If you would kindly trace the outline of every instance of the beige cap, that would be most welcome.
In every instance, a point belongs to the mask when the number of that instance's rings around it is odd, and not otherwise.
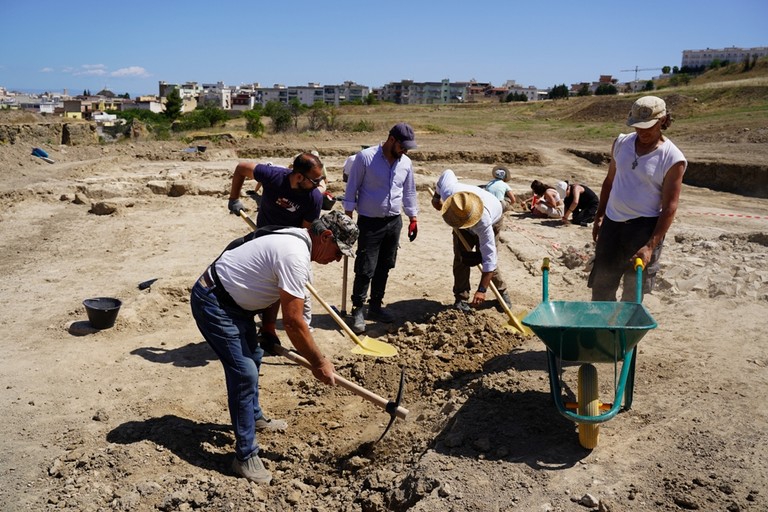
[[[644,129],[654,126],[658,121],[666,116],[667,113],[665,101],[655,96],[646,96],[636,100],[632,107],[626,124],[631,127]]]
[[[462,191],[454,194],[447,198],[442,207],[441,213],[444,221],[450,226],[455,228],[462,229],[470,228],[479,222],[483,212],[483,204],[482,200],[478,195],[471,192]]]

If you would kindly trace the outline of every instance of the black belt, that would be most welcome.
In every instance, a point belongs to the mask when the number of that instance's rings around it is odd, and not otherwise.
[[[381,220],[388,221],[402,217],[399,215],[385,216],[377,217],[373,217],[361,215],[358,216],[365,219],[374,220]]]
[[[202,275],[200,279],[200,283],[205,287],[209,289],[214,288],[216,285],[211,274],[211,267],[208,267]]]
[[[250,311],[240,307],[223,286],[215,270],[215,264],[208,267],[199,279],[200,284],[202,285],[214,294],[218,300],[221,306],[225,306],[242,314],[252,316],[260,311]]]

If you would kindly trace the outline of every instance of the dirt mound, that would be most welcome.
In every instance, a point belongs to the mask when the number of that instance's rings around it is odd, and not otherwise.
[[[429,316],[423,323],[409,322],[386,339],[401,350],[398,361],[405,361],[405,403],[413,411],[407,421],[397,421],[388,436],[376,444],[372,443],[383,430],[378,422],[371,424],[370,412],[331,411],[321,405],[332,399],[341,403],[354,401],[346,391],[326,388],[307,376],[288,380],[281,392],[294,396],[304,411],[291,419],[302,424],[283,434],[260,434],[271,448],[261,454],[278,478],[270,487],[252,487],[244,480],[170,476],[174,468],[184,460],[209,470],[227,473],[233,437],[229,425],[199,423],[173,414],[146,420],[123,423],[107,434],[108,450],[88,448],[98,441],[73,432],[61,440],[71,448],[53,460],[47,470],[54,487],[48,494],[49,505],[85,510],[93,504],[110,503],[114,510],[146,509],[175,510],[204,507],[208,510],[250,508],[255,497],[269,510],[291,510],[309,495],[316,510],[405,510],[428,495],[436,484],[410,471],[426,450],[440,446],[444,449],[504,458],[506,452],[498,448],[511,441],[510,424],[453,426],[445,431],[452,413],[482,388],[500,386],[509,392],[515,384],[497,374],[512,371],[507,356],[522,340],[503,327],[505,321],[493,308],[467,314],[449,310]],[[401,369],[398,362],[386,359],[351,359],[337,363],[337,371],[368,388],[393,399],[398,390]],[[141,478],[143,460],[160,456],[169,476],[149,480]],[[182,298],[178,288],[172,286],[159,293],[144,295],[163,311],[172,309],[168,298]],[[504,398],[489,389],[488,408],[475,400],[474,413],[493,416],[504,406]],[[370,440],[359,445],[347,438],[349,423],[355,423]],[[206,345],[185,354],[191,365],[195,359],[213,359]],[[158,348],[141,354],[159,362],[174,360],[171,355]],[[265,359],[271,373],[287,363],[275,357]],[[109,414],[103,410],[93,412],[94,421],[109,421]],[[135,322],[136,313],[121,321],[123,329]],[[146,310],[150,305],[145,299],[136,311]],[[71,493],[69,482],[77,482],[77,493]]]

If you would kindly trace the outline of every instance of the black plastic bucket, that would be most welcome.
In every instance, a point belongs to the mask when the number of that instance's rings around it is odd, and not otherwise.
[[[120,308],[122,303],[119,299],[106,297],[89,298],[83,301],[89,321],[94,328],[99,329],[105,329],[110,328],[114,325]]]

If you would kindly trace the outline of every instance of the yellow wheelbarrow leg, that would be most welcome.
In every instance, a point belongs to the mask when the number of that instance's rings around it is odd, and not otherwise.
[[[600,408],[597,371],[594,365],[587,363],[580,366],[578,374],[578,414],[584,416],[590,416],[594,417],[600,415]],[[593,449],[598,445],[599,429],[599,424],[578,423],[578,429],[579,441],[582,446],[587,449]]]

